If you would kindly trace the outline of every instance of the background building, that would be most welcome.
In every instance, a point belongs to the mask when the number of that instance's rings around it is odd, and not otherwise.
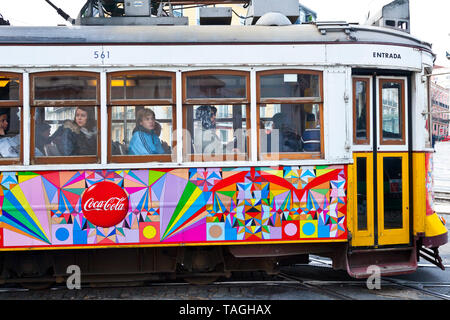
[[[432,117],[432,132],[434,140],[438,140],[445,136],[449,136],[449,132],[450,112],[449,105],[450,89],[447,87],[448,83],[449,74],[444,74],[444,68],[438,66],[434,68],[434,74],[442,74],[442,76],[432,76],[430,84],[430,97]]]

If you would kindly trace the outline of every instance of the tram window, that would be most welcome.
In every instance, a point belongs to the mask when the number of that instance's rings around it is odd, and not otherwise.
[[[367,181],[367,158],[359,157],[357,160],[357,222],[358,230],[367,230],[367,186],[368,188]]]
[[[269,74],[260,77],[260,94],[261,98],[305,98],[320,97],[319,84],[319,75],[315,74],[284,73],[278,73],[276,74]]]
[[[248,73],[239,71],[198,71],[185,73],[183,77],[185,90],[183,94],[184,100],[183,115],[184,135],[184,161],[221,161],[248,160],[248,133],[250,120],[248,99],[249,95]]]
[[[186,144],[188,159],[194,161],[212,161],[235,160],[247,160],[247,137],[248,123],[246,105],[194,105],[185,107],[187,127],[186,128],[186,141],[191,142]]]
[[[50,158],[61,157],[88,156],[97,157],[98,140],[97,125],[97,108],[82,106],[77,107],[65,106],[59,106],[57,107],[45,107],[33,108],[34,112],[34,155],[39,163],[43,163]],[[68,162],[72,162],[69,158]]]
[[[242,75],[224,74],[197,74],[186,76],[186,99],[247,99],[247,81],[246,77]]]
[[[31,74],[31,81],[31,148],[30,152],[33,164],[67,163],[95,163],[99,161],[99,99],[99,74],[95,73],[74,71],[75,72],[46,72]]]
[[[318,104],[262,104],[260,108],[260,152],[268,156],[272,159],[278,156],[281,158],[293,153],[314,152],[320,152],[321,146],[320,113],[320,109]]]
[[[0,102],[5,101],[19,101],[20,80],[18,76],[13,76],[1,75],[0,73]]]
[[[404,144],[404,100],[404,88],[402,80],[381,80],[381,98],[380,105],[381,123],[380,122],[381,129],[381,144]]]
[[[353,81],[354,99],[354,141],[355,144],[369,144],[370,113],[369,104],[369,95],[370,79],[356,79],[356,77]]]
[[[170,76],[166,76],[147,74],[138,75],[134,74],[125,74],[127,75],[112,76],[110,81],[111,87],[111,100],[147,100],[168,99],[172,99],[172,79]]]
[[[259,106],[257,115],[259,127],[258,138],[259,160],[266,160],[317,158],[322,156],[323,137],[321,91],[321,73],[315,71],[277,70],[275,71],[266,71],[258,73],[259,94],[258,98]]]
[[[403,224],[402,207],[402,158],[398,157],[385,157],[383,160],[383,170],[384,168],[383,177],[384,203],[384,229],[397,229],[402,228]]]
[[[147,162],[152,161],[169,162],[175,158],[175,144],[173,135],[175,128],[175,77],[174,73],[154,71],[128,71],[108,74],[109,95],[108,100],[109,127],[109,141],[108,162]]]
[[[53,74],[53,75],[34,77],[34,101],[71,100],[97,100],[97,77],[93,76],[79,75],[75,75]]]
[[[172,119],[172,106],[114,106],[112,109],[111,144],[112,155],[154,155],[171,154],[172,147],[171,143],[173,130]]]
[[[22,151],[21,147],[22,143],[22,125],[21,121],[22,115],[22,77],[20,74],[10,73],[2,73],[0,76],[0,164],[16,164],[21,162],[22,156]]]

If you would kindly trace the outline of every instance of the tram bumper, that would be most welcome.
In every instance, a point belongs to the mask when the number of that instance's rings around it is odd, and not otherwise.
[[[445,225],[445,221],[441,218],[435,213],[426,216],[425,221],[425,235],[423,238],[422,245],[427,248],[436,248],[440,246],[445,245],[448,241],[448,231]]]

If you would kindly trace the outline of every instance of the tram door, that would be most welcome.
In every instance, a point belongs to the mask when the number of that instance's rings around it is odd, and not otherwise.
[[[349,171],[354,186],[348,189],[354,193],[349,195],[353,202],[352,237],[352,247],[375,247],[387,245],[406,244],[410,243],[409,202],[409,164],[408,141],[407,77],[353,76],[353,120],[354,162]]]

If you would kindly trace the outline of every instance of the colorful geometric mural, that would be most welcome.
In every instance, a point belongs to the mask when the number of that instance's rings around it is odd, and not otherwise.
[[[344,165],[332,166],[305,166],[245,168],[202,168],[178,169],[110,170],[31,172],[3,172],[0,176],[1,185],[0,196],[1,213],[0,218],[0,247],[24,247],[111,245],[223,242],[265,242],[310,240],[315,239],[325,240],[346,239],[347,172]],[[84,217],[81,208],[81,197],[85,189],[100,181],[111,181],[123,188],[129,196],[129,210],[125,219],[114,227],[104,228],[95,226]]]

